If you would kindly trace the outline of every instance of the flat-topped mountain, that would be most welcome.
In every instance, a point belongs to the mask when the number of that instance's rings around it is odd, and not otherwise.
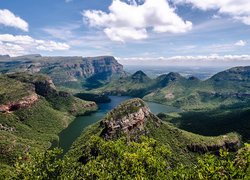
[[[7,58],[5,62],[3,57],[0,63],[0,72],[4,73],[17,72],[42,73],[48,75],[52,78],[56,85],[63,85],[67,86],[70,85],[75,87],[82,88],[85,84],[88,88],[92,88],[91,85],[94,87],[99,87],[103,82],[107,82],[113,77],[117,77],[125,75],[125,72],[123,70],[123,66],[117,62],[115,58],[111,56],[89,57],[59,57],[61,56],[53,57],[44,57],[40,55],[29,55],[17,57]],[[86,83],[82,84],[86,81]]]

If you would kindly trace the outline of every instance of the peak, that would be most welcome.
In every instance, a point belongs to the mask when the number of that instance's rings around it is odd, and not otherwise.
[[[131,77],[133,82],[136,83],[144,83],[150,81],[150,79],[144,72],[140,70],[140,71],[135,72]]]
[[[237,67],[234,67],[228,70],[225,71],[227,72],[241,72],[250,71],[250,66],[241,66]]]
[[[142,71],[140,70],[136,72],[131,76],[135,76],[139,75],[144,76],[148,76]]]
[[[141,108],[145,107],[149,110],[147,106],[146,105],[146,104],[142,99],[138,98],[133,98],[135,99],[131,99],[124,102],[118,106],[109,113],[108,114],[107,116],[108,118],[111,113],[113,118],[114,117],[113,115],[120,117],[124,115],[129,114],[136,112]]]
[[[212,77],[211,76],[210,80],[219,81],[223,80],[224,82],[224,80],[235,81],[246,81],[250,80],[250,66],[243,66],[239,67],[234,67],[230,69],[220,72],[216,74]]]
[[[120,137],[125,135],[129,140],[138,138],[138,136],[145,134],[146,134],[146,129],[145,127],[146,123],[150,118],[153,115],[143,100],[136,98],[137,99],[133,99],[126,101],[107,114],[107,115],[101,122],[101,126],[105,127],[100,135],[106,139],[116,139]]]
[[[171,73],[167,74],[167,76],[174,77],[178,77],[178,78],[182,76],[178,73],[174,72],[169,72]]]

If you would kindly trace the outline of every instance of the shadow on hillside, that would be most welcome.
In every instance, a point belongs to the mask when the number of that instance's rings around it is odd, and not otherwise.
[[[225,134],[231,132],[236,132],[242,136],[242,140],[250,142],[250,106],[248,105],[246,109],[240,107],[236,108],[222,108],[214,110],[208,111],[196,111],[180,113],[181,117],[174,118],[170,121],[178,127],[187,131],[207,136],[215,136]]]

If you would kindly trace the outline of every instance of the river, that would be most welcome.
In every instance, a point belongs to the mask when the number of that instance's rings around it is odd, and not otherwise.
[[[70,148],[72,144],[81,134],[84,129],[90,125],[102,119],[106,114],[108,112],[124,101],[130,99],[131,99],[131,97],[125,96],[110,96],[112,102],[108,103],[102,103],[98,104],[99,109],[98,110],[98,111],[93,113],[89,115],[76,117],[74,121],[65,129],[59,134],[59,144],[58,146],[64,150],[63,151],[64,155]],[[165,113],[174,112],[179,112],[180,110],[176,108],[156,103],[148,102],[146,102],[149,107],[153,113],[157,114],[161,112]]]

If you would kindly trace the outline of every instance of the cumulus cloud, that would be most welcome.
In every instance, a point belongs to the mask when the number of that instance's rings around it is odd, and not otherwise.
[[[71,47],[68,44],[59,42],[43,40],[35,39],[29,36],[25,35],[18,35],[4,34],[0,34],[0,54],[8,54],[14,56],[21,55],[23,54],[32,52],[36,50],[49,51],[54,51],[67,50]]]
[[[17,56],[22,55],[26,53],[25,49],[19,45],[11,43],[4,43],[0,41],[0,54],[4,55],[7,54],[13,56]]]
[[[246,45],[248,43],[246,41],[240,40],[236,42],[235,45],[236,46],[242,46],[242,47]]]
[[[104,33],[113,41],[119,41],[123,42],[127,40],[137,40],[146,39],[148,36],[148,31],[152,29],[155,33],[183,33],[189,31],[192,27],[192,23],[189,21],[184,21],[181,17],[177,15],[174,8],[170,6],[167,0],[152,0],[138,1],[132,0],[126,2],[119,0],[113,0],[111,5],[109,7],[109,13],[104,12],[99,10],[87,10],[82,13],[83,16],[90,26],[93,27],[103,28]]]
[[[3,24],[1,25],[17,28],[27,32],[29,28],[29,26],[27,22],[21,18],[17,16],[10,11],[6,9],[0,9],[0,24]]]
[[[236,20],[238,20],[248,25],[250,25],[250,1],[248,0],[171,0],[176,4],[191,4],[193,7],[198,8],[205,11],[210,10],[217,10],[219,14],[226,15],[230,16],[231,17]]]

